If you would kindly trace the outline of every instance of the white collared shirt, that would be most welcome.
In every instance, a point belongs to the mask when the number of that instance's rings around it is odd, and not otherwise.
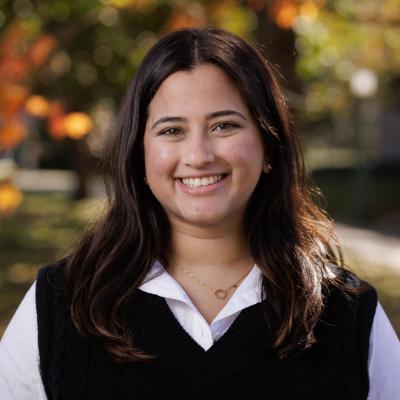
[[[256,265],[241,283],[227,303],[215,318],[209,326],[206,321],[196,308],[184,290],[174,278],[166,271],[160,263],[156,262],[142,284],[139,289],[165,298],[167,303],[175,317],[189,335],[202,347],[206,350],[212,346],[214,341],[222,336],[242,310],[259,302],[261,297],[261,283],[262,273]],[[25,296],[5,332],[0,345],[0,399],[15,400],[47,400],[40,374],[39,365],[38,335],[35,296],[36,285],[34,283]],[[393,400],[400,399],[400,343],[380,304],[378,304],[375,315],[370,336],[370,345],[368,366],[370,379],[370,392],[367,400]]]

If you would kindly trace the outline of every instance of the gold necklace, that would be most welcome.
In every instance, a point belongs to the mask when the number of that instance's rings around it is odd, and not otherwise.
[[[228,295],[228,291],[234,288],[237,288],[240,281],[244,279],[248,274],[250,272],[248,272],[244,275],[235,283],[233,285],[226,289],[219,288],[217,289],[211,287],[205,283],[197,277],[192,273],[183,268],[178,266],[179,270],[180,269],[188,276],[192,279],[196,281],[201,285],[213,291],[214,295],[219,299],[222,300],[226,299]]]

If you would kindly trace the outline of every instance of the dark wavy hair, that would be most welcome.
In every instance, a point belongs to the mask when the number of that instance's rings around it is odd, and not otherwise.
[[[127,309],[134,310],[136,291],[155,260],[166,262],[164,255],[169,242],[170,226],[165,212],[144,182],[144,152],[143,139],[149,104],[160,85],[166,78],[177,71],[190,70],[201,64],[212,64],[222,69],[236,85],[258,124],[272,170],[269,174],[262,174],[246,208],[246,233],[253,258],[263,273],[264,298],[262,304],[266,321],[274,336],[274,347],[281,358],[308,347],[315,341],[313,331],[324,307],[324,299],[331,284],[346,290],[337,266],[342,264],[342,258],[330,220],[314,201],[307,183],[298,139],[291,126],[284,98],[270,66],[261,52],[234,34],[218,29],[203,29],[184,29],[165,35],[146,55],[128,89],[119,114],[119,125],[106,147],[104,159],[104,174],[108,200],[106,214],[89,229],[68,259],[66,270],[66,288],[73,322],[80,333],[99,340],[113,359],[119,361],[144,361],[153,358],[141,349],[130,330]]]

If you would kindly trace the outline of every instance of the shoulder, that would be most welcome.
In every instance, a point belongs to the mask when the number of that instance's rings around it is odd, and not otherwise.
[[[47,307],[49,303],[52,303],[56,297],[64,297],[65,291],[65,279],[66,265],[69,258],[66,257],[53,263],[44,266],[38,271],[36,286],[36,301],[38,312],[40,307],[42,309]]]
[[[43,266],[38,272],[36,284],[36,297],[35,295],[37,313],[39,325],[39,328],[44,321],[49,319],[61,306],[65,306],[65,271],[68,258],[64,258],[54,263]]]
[[[45,265],[39,270],[37,279],[38,285],[46,285],[50,284],[52,285],[60,283],[64,280],[65,271],[67,262],[69,257],[65,257],[53,263]]]
[[[377,306],[377,292],[373,286],[350,271],[338,269],[338,279],[336,283],[329,284],[325,301],[325,308],[320,318],[318,330],[322,338],[327,338],[331,341],[337,341],[339,337],[342,338],[341,345],[346,346],[349,352],[356,350],[366,367],[369,349],[370,337]]]
[[[334,282],[328,284],[327,287],[325,301],[325,314],[328,312],[336,314],[340,314],[345,321],[351,321],[362,329],[370,331],[376,310],[378,299],[376,290],[372,285],[355,274],[345,269],[336,267],[335,274],[337,278]]]
[[[367,311],[370,307],[374,314],[377,303],[377,293],[375,288],[368,282],[362,279],[355,274],[348,270],[334,266],[334,272],[337,278],[334,283],[329,283],[327,286],[327,302],[339,302],[347,304],[352,308]]]
[[[370,284],[348,270],[337,268],[335,272],[337,278],[335,281],[328,284],[325,289],[325,304],[323,313],[321,314],[319,327],[325,332],[330,331],[331,333],[336,332],[346,333],[347,336],[359,341],[364,350],[368,348],[369,338],[376,311],[378,301],[376,289]]]

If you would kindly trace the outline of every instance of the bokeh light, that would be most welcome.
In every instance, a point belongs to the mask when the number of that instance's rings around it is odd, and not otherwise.
[[[8,215],[14,212],[22,203],[23,199],[23,195],[20,189],[8,183],[0,183],[0,215]]]
[[[48,101],[47,100],[47,99],[42,96],[36,95],[30,97],[27,101],[25,105],[26,110],[33,116],[41,118],[44,118],[48,116],[50,106]]]
[[[87,114],[80,112],[75,112],[66,115],[63,120],[63,128],[66,135],[73,139],[80,139],[84,136],[88,134],[92,128],[93,124],[90,118]]]

